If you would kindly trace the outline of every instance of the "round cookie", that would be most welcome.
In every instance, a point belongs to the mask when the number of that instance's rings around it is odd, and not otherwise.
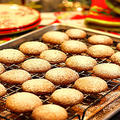
[[[109,63],[102,63],[104,64],[99,64],[95,66],[94,65],[93,72],[94,74],[99,77],[108,79],[112,79],[119,78],[120,76],[120,66],[115,64]]]
[[[78,29],[68,29],[66,32],[67,35],[71,38],[76,39],[85,38],[86,36],[86,32],[82,30]]]
[[[0,96],[1,96],[5,95],[7,91],[5,87],[0,83]]]
[[[41,53],[42,51],[47,50],[48,50],[48,46],[45,44],[41,42],[37,41],[32,41],[28,42],[24,42],[24,43],[20,45],[19,50],[25,54],[30,54],[37,55]]]
[[[7,83],[14,84],[21,84],[26,81],[32,78],[31,76],[27,71],[19,69],[13,69],[8,71],[7,71],[1,74],[0,76],[0,80]]]
[[[5,67],[0,63],[0,74],[1,74],[5,71]]]
[[[66,65],[67,66],[78,71],[85,71],[93,69],[93,67],[97,64],[96,60],[90,57],[86,56],[76,55],[77,56],[72,56],[67,59],[65,63]]]
[[[65,106],[70,106],[75,105],[79,103],[83,100],[83,94],[79,91],[75,89],[69,88],[62,88],[60,89],[59,89],[53,92],[51,96],[52,101],[57,104]]]
[[[68,40],[70,41],[66,41],[61,44],[61,50],[67,53],[79,54],[83,52],[86,52],[87,51],[87,47],[85,43],[75,40]]]
[[[109,37],[104,35],[92,35],[92,36],[88,38],[88,42],[92,44],[98,44],[109,45],[113,44],[113,40]]]
[[[7,64],[8,62],[8,64],[19,63],[23,61],[24,61],[25,57],[25,56],[21,51],[14,49],[2,49],[4,50],[0,50],[0,62]]]
[[[42,39],[44,42],[55,44],[60,44],[65,41],[68,40],[69,40],[69,38],[67,34],[63,32],[57,31],[48,31],[50,32],[45,32],[47,33],[43,34]]]
[[[98,77],[88,76],[90,77],[85,77],[79,78],[79,79],[75,81],[74,86],[74,87],[82,92],[87,93],[97,93],[102,92],[106,90],[107,90],[108,87],[107,82],[102,79]]]
[[[118,43],[116,47],[118,51],[119,50],[120,52],[120,43]]]
[[[31,93],[25,92],[20,92],[13,94],[7,97],[6,102],[6,107],[12,111],[15,112],[19,112],[19,113],[31,111],[37,107],[38,106],[42,105],[42,103],[41,99],[37,96]]]
[[[49,81],[45,79],[31,79],[33,80],[29,80],[23,83],[22,86],[23,91],[35,93],[33,94],[43,94],[52,93],[55,89],[55,88],[54,84]]]
[[[110,58],[112,61],[113,62],[119,65],[120,65],[120,52],[117,52],[113,54]]]
[[[54,68],[46,72],[45,77],[47,79],[57,85],[64,85],[69,84],[73,82],[79,78],[79,74],[75,71],[69,68]]]
[[[108,57],[112,56],[114,54],[114,50],[110,47],[105,45],[94,45],[88,48],[88,54],[93,57],[99,58]]]
[[[34,59],[29,59],[23,62],[21,66],[22,68],[29,72],[45,72],[51,68],[51,64],[47,61],[42,59],[36,58],[32,58]]]
[[[57,50],[54,50],[53,49],[44,51],[40,54],[40,58],[43,59],[44,59],[53,64],[58,63],[64,62],[65,61],[67,57],[66,54],[61,51]]]
[[[68,117],[67,111],[62,107],[54,104],[45,104],[47,105],[43,105],[38,107],[33,110],[32,115],[33,119],[36,120],[66,120]]]

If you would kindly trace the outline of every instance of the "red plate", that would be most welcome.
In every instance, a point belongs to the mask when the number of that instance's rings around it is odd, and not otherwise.
[[[21,28],[12,29],[10,30],[11,29],[5,30],[0,30],[0,35],[7,35],[14,34],[27,31],[33,29],[39,25],[40,23],[40,21],[37,22],[32,25]]]
[[[0,31],[3,30],[21,29],[21,28],[25,29],[22,27],[26,27],[31,25],[34,26],[33,24],[34,24],[39,21],[40,21],[40,14],[39,12],[35,10],[24,6],[13,4],[0,4]]]

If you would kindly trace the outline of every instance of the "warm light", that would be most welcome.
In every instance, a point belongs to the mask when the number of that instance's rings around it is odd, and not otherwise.
[[[76,9],[78,10],[76,11],[80,11],[84,10],[80,7]]]
[[[11,9],[17,9],[19,8],[15,5],[10,6]]]

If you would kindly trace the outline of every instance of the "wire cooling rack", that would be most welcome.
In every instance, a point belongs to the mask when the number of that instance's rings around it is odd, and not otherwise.
[[[69,117],[67,120],[83,120],[86,114],[86,113],[89,109],[91,107],[95,105],[99,104],[99,102],[109,94],[118,88],[119,85],[120,87],[120,80],[118,79],[114,79],[116,80],[106,80],[109,89],[105,92],[100,93],[96,94],[84,94],[84,99],[82,103],[80,104],[88,106],[82,111],[82,114],[77,114],[79,113],[75,111],[71,108],[74,106],[70,106],[66,108],[65,109],[67,110]],[[31,120],[31,112],[18,114],[19,113],[14,113],[10,111],[10,110],[5,107],[5,101],[7,97],[13,94],[18,92],[22,92],[21,85],[11,85],[6,83],[2,83],[7,89],[7,94],[4,96],[0,97],[0,119],[3,120]],[[40,95],[39,98],[41,98],[44,104],[52,103],[51,98],[51,94],[47,94],[43,95]],[[5,65],[4,63],[6,70],[18,69],[22,69],[20,65],[20,64]],[[108,58],[96,58],[96,60],[98,64],[105,63],[109,63],[112,61]],[[82,72],[78,72],[80,77],[84,77],[93,75],[92,71],[80,71]],[[37,78],[44,78],[44,74],[46,73],[31,73],[32,79]],[[71,84],[63,86],[56,86],[56,89],[65,88],[73,88],[73,83],[71,83]],[[55,49],[60,50],[60,46],[58,45],[53,45],[47,44],[49,47],[49,49]],[[60,64],[56,64],[52,65],[52,68],[63,67],[65,67],[65,63],[58,63]],[[79,41],[85,42],[89,47],[91,45],[87,43],[87,38],[91,35],[87,35],[87,37]],[[31,58],[35,58],[39,56],[26,56],[26,60]],[[115,47],[117,43],[115,41],[113,46],[111,46],[115,51],[116,49]],[[68,57],[72,56],[74,54],[67,54]],[[84,53],[81,54],[84,55],[88,56],[88,54]],[[38,41],[39,40],[41,41],[41,37],[40,40],[38,37],[38,39],[34,39]],[[66,31],[64,30],[59,30],[62,31]]]

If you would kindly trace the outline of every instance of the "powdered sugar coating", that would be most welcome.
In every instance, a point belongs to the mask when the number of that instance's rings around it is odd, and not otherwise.
[[[88,42],[92,44],[98,44],[109,45],[113,44],[113,40],[109,37],[104,35],[92,35],[92,36],[88,38]]]
[[[65,106],[70,106],[80,103],[83,99],[83,94],[79,91],[75,89],[71,88],[63,88],[59,89],[53,92],[53,95],[52,93],[51,97],[54,103],[59,104]]]
[[[32,78],[30,74],[30,73],[27,72],[27,71],[19,69],[13,69],[8,71],[7,71],[1,74],[0,77],[1,81],[6,82],[12,84],[21,84],[26,81]]]
[[[45,104],[47,105],[43,105],[38,107],[33,110],[32,115],[33,119],[36,120],[66,120],[68,117],[67,111],[62,107],[54,104]]]
[[[20,45],[19,50],[25,54],[31,54],[36,55],[41,53],[42,51],[47,50],[48,50],[48,46],[45,44],[41,42],[37,41],[31,41],[27,42],[24,42],[24,43]]]
[[[110,79],[119,78],[120,76],[120,66],[112,63],[104,63],[96,65],[93,69],[93,73],[97,76],[103,78]]]
[[[54,68],[46,72],[45,77],[47,79],[57,85],[62,85],[69,84],[73,82],[79,78],[79,76],[77,72],[69,68]]]
[[[48,31],[50,32],[45,32],[47,33],[43,34],[42,39],[44,42],[55,44],[60,44],[65,41],[68,40],[69,40],[69,38],[67,34],[63,32],[57,31]]]
[[[16,93],[11,95],[7,97],[6,102],[6,107],[12,111],[15,112],[19,112],[19,113],[31,111],[37,107],[38,106],[42,105],[42,103],[41,99],[37,96],[31,93],[25,92],[18,92]]]
[[[0,83],[0,96],[1,96],[5,95],[7,91],[5,87]]]
[[[55,89],[55,88],[54,84],[49,81],[45,79],[32,79],[30,80],[29,80],[23,83],[22,85],[22,89],[27,92],[31,92],[37,94],[44,94],[53,92]]]
[[[44,59],[53,64],[58,63],[64,62],[65,61],[67,57],[66,54],[61,51],[52,49],[50,50],[43,51],[40,55],[40,58],[43,59]]]
[[[50,69],[51,68],[51,64],[47,61],[42,59],[36,58],[32,58],[34,59],[29,59],[23,62],[21,66],[22,66],[22,68],[29,72],[44,72]]]
[[[117,52],[113,54],[110,58],[112,61],[113,62],[119,65],[120,65],[120,52]]]
[[[77,55],[75,56],[70,57],[65,61],[67,62],[65,62],[67,66],[78,71],[79,71],[86,70],[84,71],[90,70],[97,64],[96,60],[91,57],[85,56]]]
[[[87,45],[85,43],[75,40],[68,40],[70,41],[66,41],[61,44],[61,47],[62,51],[63,51],[67,53],[74,53],[79,54],[83,52],[86,52],[87,50]]]
[[[114,54],[114,50],[110,47],[105,45],[94,45],[90,47],[89,46],[87,53],[88,51],[88,53],[90,56],[99,58],[104,57],[108,57],[113,55]]]
[[[85,31],[78,29],[68,29],[66,32],[66,33],[69,37],[74,39],[74,38],[78,39],[83,38],[85,38],[87,34],[86,33]]]
[[[107,82],[102,79],[98,77],[88,76],[90,77],[85,77],[79,78],[79,79],[75,81],[74,86],[74,87],[82,92],[87,93],[97,93],[102,92],[106,90],[107,90],[108,87]]]
[[[5,67],[0,63],[0,74],[1,74],[5,71]]]
[[[14,63],[19,63],[23,61],[24,61],[25,57],[25,56],[21,51],[14,49],[2,49],[4,50],[0,50],[0,62],[5,63],[13,64]]]

